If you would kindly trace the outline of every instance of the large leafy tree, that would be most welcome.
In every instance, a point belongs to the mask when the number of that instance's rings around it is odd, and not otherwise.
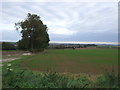
[[[49,36],[47,32],[48,30],[47,26],[43,24],[43,23],[38,15],[34,14],[32,14],[28,13],[27,18],[23,21],[16,23],[15,24],[16,30],[21,30],[21,34],[22,38],[23,39],[19,40],[18,45],[19,48],[24,50],[35,51],[40,51],[45,49],[49,44]]]

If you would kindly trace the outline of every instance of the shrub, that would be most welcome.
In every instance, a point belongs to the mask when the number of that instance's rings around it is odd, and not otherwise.
[[[97,78],[96,83],[97,88],[98,87],[105,88],[118,88],[118,76],[112,72],[107,72]]]
[[[23,70],[19,69],[21,70],[18,70],[14,71],[16,70],[11,71],[7,70],[3,70],[2,77],[3,75],[2,80],[2,84],[3,88],[90,88],[92,87],[93,89],[93,86],[97,88],[118,88],[118,79],[117,75],[116,75],[112,72],[113,73],[108,72],[98,77],[97,78],[95,82],[94,83],[92,82],[88,79],[88,75],[78,76],[79,77],[70,76],[70,74],[61,74],[63,75],[54,72],[40,73],[39,74],[28,70]]]

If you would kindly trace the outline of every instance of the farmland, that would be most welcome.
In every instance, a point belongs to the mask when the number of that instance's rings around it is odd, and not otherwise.
[[[37,88],[35,87],[42,88],[64,88],[73,88],[94,87],[98,88],[99,87],[110,87],[115,88],[113,87],[118,87],[117,82],[118,76],[117,78],[118,64],[118,50],[116,49],[99,49],[95,48],[97,49],[75,49],[77,50],[69,49],[62,49],[46,50],[43,52],[39,53],[35,53],[31,55],[25,56],[21,54],[23,52],[19,51],[10,51],[10,53],[5,51],[5,53],[3,50],[4,56],[3,58],[19,58],[16,60],[5,62],[3,62],[3,75],[2,73],[3,79],[3,88],[9,87],[12,88],[18,88],[16,87],[23,88]],[[12,72],[6,70],[8,62],[12,64],[11,68],[14,70]],[[8,83],[13,83],[11,84]]]
[[[105,70],[112,70],[114,67],[114,69],[117,74],[118,60],[118,53],[117,49],[82,49],[78,50],[67,49],[63,50],[47,50],[42,53],[34,54],[30,56],[27,56],[27,60],[26,58],[21,58],[20,61],[20,66],[21,68],[25,68],[29,69],[33,71],[42,72],[51,71],[61,73],[84,73],[95,74],[99,74],[105,72]]]
[[[89,74],[97,73],[101,73],[105,71],[105,69],[110,70],[114,67],[114,68],[117,73],[118,57],[117,50],[115,49],[87,49],[85,50],[50,50],[46,51],[43,53],[38,54],[34,55],[31,57],[27,59],[22,61],[21,64],[22,67],[25,67],[34,71],[44,71],[48,70],[57,72],[61,72],[80,73],[91,73]]]

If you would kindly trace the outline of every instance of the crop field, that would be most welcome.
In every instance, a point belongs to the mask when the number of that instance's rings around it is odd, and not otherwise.
[[[77,50],[67,49],[60,50],[56,49],[58,50],[47,50],[42,53],[34,54],[30,56],[27,56],[27,58],[22,58],[21,62],[20,63],[20,67],[29,69],[30,70],[40,72],[44,72],[49,71],[61,73],[79,73],[96,74],[100,74],[105,72],[106,70],[109,71],[114,70],[117,74],[118,68],[118,50],[116,49],[79,49]]]
[[[70,49],[62,49],[46,50],[43,52],[39,53],[35,53],[31,55],[23,55],[27,52],[16,51],[3,51],[3,56],[2,58],[4,62],[1,64],[2,68],[2,88],[94,88],[117,88],[119,87],[118,83],[118,79],[120,78],[118,75],[118,50],[116,49],[100,49],[96,48],[92,49],[86,49],[88,48],[84,49],[78,49],[74,50]],[[11,61],[11,59],[15,59],[16,58],[18,59]],[[4,60],[8,59],[8,61]],[[11,66],[7,66],[10,65],[11,63]]]

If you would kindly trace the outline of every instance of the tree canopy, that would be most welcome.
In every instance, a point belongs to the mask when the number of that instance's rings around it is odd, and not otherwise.
[[[21,30],[21,33],[22,39],[18,41],[18,45],[19,49],[33,51],[41,51],[45,49],[49,44],[49,36],[47,32],[48,31],[48,27],[45,25],[43,23],[39,16],[35,14],[32,14],[28,13],[27,18],[23,21],[16,23],[15,24],[16,30]]]

